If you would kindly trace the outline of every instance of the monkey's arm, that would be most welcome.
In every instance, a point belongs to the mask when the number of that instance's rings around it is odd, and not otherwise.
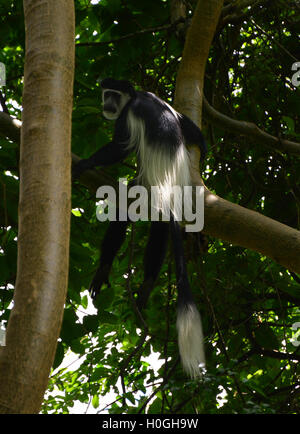
[[[101,246],[101,254],[100,263],[89,289],[91,293],[93,300],[99,294],[102,286],[105,283],[109,284],[108,278],[112,265],[113,261],[125,239],[126,233],[126,229],[129,223],[128,221],[111,221],[109,225]]]
[[[116,163],[121,161],[131,152],[127,150],[126,144],[113,141],[108,144],[104,146],[87,159],[82,159],[74,166],[72,170],[72,174],[73,180],[77,178],[85,171],[93,168],[99,166],[108,166]]]

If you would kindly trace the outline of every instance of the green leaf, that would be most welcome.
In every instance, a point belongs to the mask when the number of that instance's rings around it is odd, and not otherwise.
[[[104,309],[108,309],[112,303],[114,299],[114,291],[112,287],[110,287],[108,288],[102,289],[99,295],[97,295],[94,305],[99,309],[104,310]]]
[[[92,399],[92,405],[95,409],[99,407],[99,397],[98,395],[94,395]]]
[[[295,124],[293,119],[287,116],[282,116],[282,118],[285,122],[286,123],[288,128],[287,131],[289,134],[294,133],[295,129]]]
[[[118,317],[115,315],[106,311],[102,311],[98,313],[99,322],[102,324],[117,324],[118,322]]]
[[[70,347],[73,352],[77,354],[84,354],[86,349],[86,346],[82,344],[81,339],[82,338],[76,338],[78,339],[73,339],[70,344]]]
[[[94,332],[98,329],[99,323],[99,319],[98,315],[86,315],[83,319],[83,326],[86,328],[87,332]]]
[[[75,322],[79,320],[78,319],[75,313],[70,309],[65,309],[64,315],[61,332],[61,339],[69,345],[70,345],[73,340],[83,336],[87,333],[86,332],[82,324]]]
[[[156,398],[153,403],[149,406],[148,413],[151,414],[160,414],[162,406],[162,400],[160,398]]]
[[[93,372],[90,378],[91,383],[92,382],[96,382],[106,377],[108,373],[108,370],[106,368],[102,367],[97,367]]]
[[[87,295],[84,295],[81,299],[81,304],[84,309],[87,309],[88,305],[88,299]]]
[[[255,331],[255,337],[257,341],[263,348],[270,349],[278,349],[279,347],[279,343],[277,338],[275,334],[270,326],[266,324],[261,324]]]
[[[62,363],[64,356],[64,347],[62,343],[63,342],[58,342],[57,346],[56,351],[55,357],[53,365],[53,369],[55,369]]]

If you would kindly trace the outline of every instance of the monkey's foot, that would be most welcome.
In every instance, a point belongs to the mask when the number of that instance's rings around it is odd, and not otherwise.
[[[95,299],[100,292],[103,285],[106,284],[110,287],[109,279],[108,281],[109,272],[109,268],[104,266],[105,267],[98,268],[94,277],[90,285],[89,289],[92,299]]]

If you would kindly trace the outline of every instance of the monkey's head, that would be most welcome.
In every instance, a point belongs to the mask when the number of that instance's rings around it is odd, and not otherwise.
[[[135,89],[129,81],[121,80],[116,80],[111,78],[107,78],[101,81],[101,86],[103,90],[102,94],[103,106],[103,114],[106,119],[110,120],[114,120],[118,119],[122,111],[125,106],[131,99],[135,97],[136,93]]]

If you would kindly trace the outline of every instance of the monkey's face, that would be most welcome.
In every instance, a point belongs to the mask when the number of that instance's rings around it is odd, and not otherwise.
[[[103,104],[103,114],[106,119],[110,120],[114,120],[118,119],[124,107],[128,102],[131,98],[129,94],[115,90],[109,89],[105,89],[102,94]]]

